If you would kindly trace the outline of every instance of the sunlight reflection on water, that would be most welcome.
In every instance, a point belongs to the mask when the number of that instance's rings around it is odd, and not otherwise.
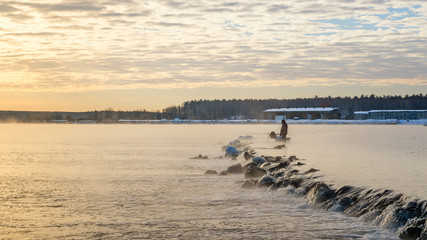
[[[337,184],[349,182],[363,186],[374,185],[383,188],[396,188],[424,196],[414,182],[413,173],[423,174],[427,168],[421,160],[425,153],[424,148],[420,149],[420,141],[425,143],[426,128],[414,126],[330,126],[290,125],[291,142],[282,150],[272,149],[277,143],[267,138],[267,132],[279,129],[279,125],[64,125],[42,124],[9,124],[0,126],[3,137],[0,141],[0,170],[1,176],[0,235],[5,238],[78,239],[99,238],[114,239],[118,238],[157,239],[173,238],[196,239],[204,238],[227,239],[253,238],[262,239],[282,238],[293,239],[347,239],[352,237],[366,239],[391,239],[393,235],[337,213],[326,213],[309,208],[304,199],[288,195],[285,190],[273,194],[263,190],[248,191],[240,188],[243,178],[240,174],[227,177],[203,175],[207,169],[222,170],[234,163],[224,158],[214,159],[223,155],[220,147],[241,135],[251,135],[255,137],[252,144],[260,154],[285,155],[293,154],[306,159],[307,167],[319,168],[326,179]],[[188,159],[199,154],[208,155],[210,160]],[[388,181],[393,176],[394,182]],[[391,164],[395,167],[384,167]]]

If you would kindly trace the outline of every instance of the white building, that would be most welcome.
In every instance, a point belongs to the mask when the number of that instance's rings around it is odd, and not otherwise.
[[[324,107],[326,108],[318,107],[312,107],[308,108],[280,108],[268,109],[264,111],[264,119],[273,119],[277,120],[286,119],[339,119],[340,115],[338,112],[338,108]]]
[[[389,119],[406,120],[427,119],[427,110],[372,110],[370,111],[366,111],[354,112],[354,118],[355,120],[376,119],[382,120]]]

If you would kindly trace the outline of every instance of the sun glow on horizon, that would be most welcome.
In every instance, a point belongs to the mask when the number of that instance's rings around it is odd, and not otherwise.
[[[48,91],[60,103],[61,93],[74,94],[75,98],[85,94],[100,97],[87,102],[101,102],[110,97],[95,93],[138,90],[145,94],[151,92],[187,92],[188,96],[150,96],[153,102],[173,102],[163,99],[175,97],[174,102],[205,97],[197,94],[198,89],[211,88],[219,97],[226,88],[230,99],[232,90],[245,92],[266,91],[272,88],[279,88],[285,90],[283,96],[299,94],[306,97],[314,89],[328,86],[330,94],[340,95],[338,86],[347,86],[347,90],[357,86],[366,92],[355,92],[351,95],[377,91],[377,87],[387,87],[390,94],[399,93],[402,86],[409,90],[418,85],[418,92],[427,92],[427,4],[420,0],[408,2],[403,0],[381,3],[374,1],[331,2],[326,0],[314,1],[300,1],[236,2],[206,0],[190,3],[164,0],[140,2],[128,1],[88,1],[72,2],[60,0],[46,1],[13,0],[0,4],[0,93],[15,92],[28,98],[21,103],[29,107],[38,97],[29,97],[31,92],[45,96]],[[115,101],[131,105],[138,100],[154,106],[146,96],[133,96],[124,102],[125,95],[117,94]],[[306,88],[295,93],[286,89]],[[275,95],[267,92],[261,96]],[[73,104],[71,100],[63,104]]]

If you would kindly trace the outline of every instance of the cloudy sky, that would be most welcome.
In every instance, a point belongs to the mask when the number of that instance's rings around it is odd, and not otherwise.
[[[254,0],[236,1],[214,0],[180,1],[156,0],[0,0],[0,110],[56,110],[79,111],[109,108],[127,110],[144,109],[155,110],[194,99],[265,98],[288,98],[322,96],[353,96],[363,94],[400,94],[427,93],[427,1],[407,0]]]

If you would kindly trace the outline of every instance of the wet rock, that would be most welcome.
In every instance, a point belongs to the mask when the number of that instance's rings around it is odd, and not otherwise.
[[[214,175],[218,174],[217,171],[213,170],[208,170],[203,174]]]
[[[276,181],[276,179],[272,176],[268,175],[264,175],[263,177],[259,179],[258,184],[261,187],[269,187],[275,183]]]
[[[417,200],[410,202],[412,199],[399,195],[394,194],[389,190],[372,190],[347,186],[341,188],[337,190],[322,182],[322,179],[316,174],[310,174],[320,170],[311,168],[309,171],[299,171],[296,166],[306,165],[298,161],[297,156],[283,157],[264,156],[256,157],[256,152],[247,145],[244,146],[237,141],[230,145],[227,152],[237,155],[230,157],[235,157],[244,152],[244,157],[248,164],[243,167],[239,164],[231,166],[225,171],[218,173],[221,175],[225,175],[242,171],[248,180],[238,182],[242,188],[249,188],[266,187],[270,190],[275,190],[286,187],[286,191],[292,191],[298,195],[305,195],[309,203],[329,210],[342,212],[349,216],[357,217],[361,220],[370,222],[383,228],[387,228],[394,231],[399,230],[398,235],[403,239],[427,240],[427,228],[426,224],[427,212],[427,201],[420,202]],[[414,219],[415,217],[417,221],[408,222],[408,219]]]
[[[280,169],[288,168],[287,167],[291,164],[287,161],[283,162],[279,162],[281,163],[275,165],[271,165],[269,169],[268,170],[272,172],[277,171]]]
[[[421,219],[417,218],[415,218],[408,221],[405,226],[402,227],[397,233],[399,237],[399,238],[407,240],[416,240],[419,236],[420,238],[421,234],[426,226],[426,220],[425,218]]]
[[[249,189],[256,188],[257,181],[254,179],[248,179],[250,180],[246,180],[241,187],[244,188]]]
[[[242,145],[243,144],[239,141],[241,140],[236,139],[234,140],[230,142],[229,141],[229,145],[237,147]]]
[[[290,177],[299,173],[299,170],[294,169],[286,173],[286,176],[289,177]]]
[[[307,197],[309,201],[310,204],[313,205],[325,202],[328,200],[332,199],[335,195],[335,191],[330,188],[329,186],[322,182],[319,182],[314,184],[308,192]]]
[[[209,157],[208,156],[204,156],[201,154],[197,155],[199,156],[192,157],[189,159],[209,159]]]
[[[260,166],[259,164],[259,168],[261,168],[265,170],[269,169],[267,168],[272,164],[269,162],[266,162],[262,163]]]
[[[266,161],[267,160],[262,157],[254,157],[253,159],[252,157],[252,162],[256,164],[262,164],[266,162]]]
[[[289,186],[289,180],[287,179],[280,178],[276,178],[276,182],[270,186],[268,190],[274,191],[280,188],[284,188],[288,186]]]
[[[424,228],[424,229],[417,240],[427,240],[427,223],[425,227]]]
[[[352,186],[345,185],[347,186],[344,186],[337,190],[337,196],[340,195],[346,194],[347,193],[354,189],[354,187]]]
[[[346,195],[355,199],[352,205],[345,211],[348,215],[357,217],[368,218],[378,210],[384,211],[381,216],[375,219],[374,225],[375,224],[385,227],[395,228],[389,224],[394,224],[392,219],[394,219],[392,212],[395,207],[393,207],[385,211],[387,207],[395,202],[394,200],[390,200],[387,196],[391,194],[391,191],[383,190],[368,190],[359,188],[355,188],[344,195]],[[400,226],[404,224],[407,219],[400,225]]]
[[[242,168],[241,164],[234,164],[236,165],[231,165],[233,166],[228,167],[227,172],[233,174],[238,174],[243,173],[243,166]]]
[[[222,171],[218,174],[221,176],[229,175],[228,174],[228,172],[224,170],[225,171]]]
[[[232,146],[228,146],[225,151],[226,153],[225,155],[229,157],[237,157],[240,153],[236,148]]]
[[[273,176],[277,178],[282,177],[286,176],[285,175],[285,172],[283,171],[278,171],[276,172],[275,172]]]
[[[339,189],[335,191],[335,198],[328,201],[324,204],[326,208],[327,209],[331,209],[332,211],[345,212],[345,211],[350,215],[351,211],[347,211],[347,209],[354,207],[358,201],[358,198],[362,189],[353,187],[351,186],[344,186]]]
[[[318,169],[311,168],[305,172],[304,173],[304,174],[308,174],[319,171]]]
[[[262,155],[261,157],[265,159],[267,162],[271,162],[275,161],[275,157],[271,156],[266,156]]]
[[[343,197],[336,200],[336,202],[335,202],[328,207],[329,208],[334,211],[341,212],[343,212],[348,208],[355,202],[356,198],[347,197]]]
[[[293,186],[295,188],[299,188],[302,184],[304,180],[303,178],[299,177],[292,177],[294,178],[290,178],[289,181],[289,185]]]
[[[266,171],[258,167],[254,164],[253,163],[246,165],[244,168],[244,177],[247,178],[259,178],[263,176],[266,172]]]
[[[247,136],[239,136],[238,140],[239,138],[239,140],[248,141],[253,139],[253,137],[249,135],[245,135]]]
[[[222,148],[225,149],[229,147],[227,146],[231,146],[239,150],[247,149],[251,148],[246,144],[248,143],[243,142],[238,139],[236,139],[232,141],[227,145]]]
[[[417,217],[421,215],[420,210],[418,207],[418,203],[414,201],[411,201],[400,207],[399,206],[395,206],[391,205],[395,202],[389,202],[391,206],[387,208],[384,212],[385,212],[384,217],[380,225],[383,227],[394,229],[400,228],[400,227],[405,225],[408,220]]]
[[[285,145],[283,144],[275,146],[274,145],[274,149],[280,149],[285,148]]]

